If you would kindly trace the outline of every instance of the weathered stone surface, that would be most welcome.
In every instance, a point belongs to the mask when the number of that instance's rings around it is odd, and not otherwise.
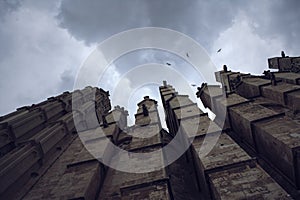
[[[261,87],[263,86],[270,85],[271,83],[271,81],[269,80],[256,77],[250,77],[248,78],[243,78],[240,85],[236,88],[236,93],[245,98],[253,98],[261,95]]]
[[[287,93],[285,101],[285,103],[287,106],[288,107],[292,110],[296,112],[300,111],[300,90],[298,90],[294,92]]]
[[[268,64],[270,69],[279,69],[279,59],[281,58],[277,57],[273,57],[275,58],[269,58],[268,60]]]
[[[234,93],[229,95],[228,96],[227,98],[223,96],[221,97],[216,98],[215,103],[216,104],[212,107],[215,109],[211,110],[216,114],[216,118],[219,119],[216,121],[218,125],[225,129],[230,127],[230,122],[228,112],[229,112],[229,108],[242,104],[250,102],[251,101],[238,95]]]
[[[204,114],[203,113],[199,108],[197,105],[198,104],[192,104],[192,105],[184,107],[180,109],[175,109],[173,110],[176,118],[179,120],[183,120],[182,119],[191,117],[200,116],[200,114]]]
[[[132,140],[129,146],[128,150],[132,150],[140,148],[145,148],[149,146],[159,145],[162,146],[161,137],[160,139],[160,134],[159,132],[155,135],[151,137],[143,138],[132,137]]]
[[[116,106],[113,110],[106,115],[105,114],[105,118],[108,124],[115,123],[117,124],[120,129],[125,129],[123,128],[127,127],[127,121],[128,111],[125,110],[125,109],[118,106]],[[98,117],[99,119],[99,116]]]
[[[266,118],[270,118],[279,114],[269,109],[259,105],[252,103],[246,103],[248,104],[243,104],[232,107],[229,110],[229,116],[231,124],[231,126],[235,133],[237,133],[239,138],[243,141],[247,143],[253,148],[255,148],[255,144],[253,136],[252,126],[253,122]]]
[[[273,59],[272,64],[276,65],[280,72],[272,72],[277,82],[273,86],[267,76],[263,77],[251,76],[243,76],[240,83],[234,92],[246,98],[251,98],[253,103],[247,102],[229,107],[229,115],[226,119],[230,118],[230,125],[225,127],[234,130],[230,132],[233,136],[240,135],[251,132],[252,140],[251,144],[245,145],[246,138],[240,140],[235,137],[240,145],[262,160],[262,166],[283,185],[293,195],[299,199],[299,194],[295,191],[296,186],[299,187],[299,169],[295,168],[299,163],[298,143],[290,138],[287,131],[285,132],[284,124],[286,124],[286,128],[291,127],[290,134],[297,138],[297,133],[300,127],[298,118],[299,106],[299,97],[298,76],[296,72],[299,72],[299,58],[290,57],[278,58]],[[273,120],[276,125],[273,126],[269,125],[265,126],[264,122],[270,121],[270,125]],[[247,148],[252,145],[256,146],[256,153]],[[225,97],[219,97],[216,101],[215,105],[219,106],[218,100]],[[293,183],[295,187],[293,187],[286,182],[288,180]],[[205,88],[199,98],[204,98]],[[216,120],[218,123],[218,115],[217,111],[212,109],[217,116]],[[203,102],[211,107],[211,102]],[[223,87],[228,85],[222,82]],[[228,94],[228,99],[233,94]],[[292,128],[295,124],[298,128]],[[218,76],[220,82],[222,77]],[[273,172],[277,170],[282,173]],[[291,142],[296,146],[291,146]],[[274,166],[276,170],[271,170]],[[258,128],[256,124],[260,124]],[[268,131],[264,130],[268,127]],[[283,173],[286,177],[282,177]],[[223,110],[218,108],[217,110]],[[248,140],[251,140],[249,136]]]
[[[26,183],[30,178],[31,173],[36,169],[36,165],[39,165],[38,161],[41,157],[41,153],[37,147],[33,145],[29,144],[25,144],[25,145],[17,148],[12,151],[0,159],[0,199],[9,199],[15,196],[13,192],[15,188],[20,187]]]
[[[64,106],[64,110],[67,112],[71,112],[72,110],[72,93],[68,92],[64,92],[64,93],[55,97],[51,97],[47,99],[49,100],[50,99],[60,100],[59,101],[63,102]]]
[[[172,88],[167,90],[161,91],[161,95],[164,96],[169,95],[167,94],[172,94],[176,92],[175,89]]]
[[[238,73],[229,71],[225,72],[224,70],[222,71],[215,72],[216,81],[220,82],[223,86],[226,86],[229,92],[231,91],[230,82],[231,78],[230,80],[230,76],[240,74]]]
[[[157,110],[156,106],[157,108],[157,105],[155,104],[145,104],[145,105],[149,112],[152,112]],[[143,111],[142,107],[139,107],[137,111],[136,115],[142,114],[143,112]]]
[[[79,138],[77,138],[71,145],[46,172],[25,197],[24,199],[47,199],[51,198],[56,199],[72,199],[78,197],[85,197],[85,199],[94,199],[95,197],[90,198],[86,198],[91,195],[94,187],[99,187],[98,181],[101,181],[99,170],[98,172],[100,166],[98,162],[86,163],[82,165],[78,164],[67,168],[67,166],[80,156],[83,156],[82,151],[84,148]],[[99,177],[96,181],[94,177],[95,176]]]
[[[275,199],[280,200],[288,199],[292,199],[279,185],[258,166],[252,168],[246,164],[245,166],[234,168],[210,174],[209,177],[209,183],[210,181],[213,197],[215,199],[267,199],[271,200]]]
[[[299,183],[300,179],[299,173],[300,169],[296,163],[298,162],[299,158],[298,154],[300,146],[300,125],[290,120],[282,117],[278,117],[258,122],[254,124],[255,130],[255,136],[257,144],[258,152],[266,159],[274,165],[278,167],[282,172],[284,174],[290,179],[292,183],[298,187],[300,187]]]
[[[209,184],[206,180],[208,175],[215,172],[222,171],[227,168],[231,168],[253,162],[250,156],[244,151],[225,133],[222,134],[218,133],[213,134],[208,134],[203,137],[198,137],[193,141],[192,146],[194,153],[194,158],[195,160],[198,179],[201,188],[205,194],[206,198],[210,196],[209,189]]]
[[[226,133],[215,133],[213,134],[208,134],[203,137],[199,137],[195,138],[192,144],[197,157],[200,159],[201,165],[203,171],[208,171],[212,170],[213,171],[228,165],[233,166],[231,165],[243,163],[248,161],[252,161],[251,157],[242,149],[240,148],[238,144],[233,141]]]
[[[43,153],[44,154],[49,153],[47,152],[56,145],[59,141],[63,139],[66,134],[68,134],[68,133],[63,124],[59,123],[58,123],[48,126],[33,137],[28,140],[32,140],[40,145],[41,149]]]
[[[69,113],[68,113],[59,118],[60,119],[55,120],[56,122],[60,122],[64,124],[65,127],[67,132],[70,133],[77,131],[75,129],[75,128],[73,116],[73,113],[71,112]]]
[[[174,127],[179,126],[180,134],[187,135],[188,137],[195,136],[194,140],[192,143],[193,155],[194,163],[198,181],[199,188],[201,191],[203,197],[198,197],[206,199],[213,197],[214,198],[221,199],[222,193],[220,198],[217,193],[211,193],[211,188],[214,187],[213,182],[210,182],[210,176],[219,172],[224,173],[228,170],[232,170],[240,167],[251,166],[255,166],[256,162],[235,142],[225,133],[220,134],[221,130],[217,125],[209,120],[207,116],[195,116],[193,117],[189,116],[180,120],[177,118],[181,118],[180,111],[193,106],[186,106],[173,110],[175,114],[173,116],[171,112],[167,111],[169,123],[169,127]],[[251,104],[249,100],[234,94],[230,94],[226,99],[222,94],[215,99],[215,104],[216,111],[224,113],[229,110],[239,106]],[[268,183],[261,184],[261,187],[270,187],[270,190],[274,188],[278,193],[274,196],[283,195],[287,195],[282,188],[271,179],[270,179]],[[254,120],[255,122],[254,116],[246,112],[245,113],[249,121]],[[247,188],[240,187],[238,192],[247,192]],[[253,104],[252,108],[260,107],[263,109],[267,109],[259,105]],[[229,193],[235,194],[235,188],[230,188]],[[260,171],[259,176],[267,176],[264,171]],[[271,109],[269,115],[273,116],[275,113]],[[256,194],[259,195],[266,195],[263,191]],[[244,172],[249,174],[252,173],[252,169]],[[229,179],[224,184],[228,185],[231,184]],[[237,194],[239,198],[244,196]],[[209,126],[210,122],[214,125]],[[247,178],[242,181],[247,181]],[[172,108],[171,105],[168,109]],[[269,192],[272,197],[271,191]],[[266,114],[263,111],[262,114]],[[251,121],[250,124],[250,129],[251,127]]]
[[[128,144],[121,146],[126,150],[137,154],[116,154],[111,158],[112,165],[116,165],[121,168],[133,169],[135,173],[124,172],[113,169],[109,169],[103,187],[100,194],[99,199],[144,199],[142,198],[151,199],[155,199],[159,198],[166,199],[170,199],[170,191],[169,191],[167,175],[165,168],[160,168],[164,162],[162,149],[160,149],[162,145],[161,138],[161,126],[159,122],[156,102],[148,97],[145,97],[143,101],[138,104],[139,108],[135,116],[136,120],[135,126],[128,128],[126,134],[122,132],[121,137],[125,137],[132,136],[131,140],[127,140]],[[144,116],[142,109],[144,104],[149,111],[149,116]],[[149,169],[153,168],[153,171],[149,172],[142,172]],[[142,157],[138,155],[144,153]],[[144,163],[142,165],[137,163]]]
[[[143,185],[136,187],[130,188],[132,187],[126,188],[122,188],[121,192],[122,198],[123,200],[142,199],[156,200],[159,199],[165,199],[167,200],[172,199],[169,193],[168,187],[168,183],[164,182],[158,182],[157,184],[153,184],[153,183]]]
[[[298,85],[289,84],[285,83],[279,83],[275,86],[271,85],[262,87],[262,96],[273,100],[278,103],[282,105],[287,105],[286,100],[286,98],[287,94],[295,91],[300,90],[300,86]]]
[[[49,101],[51,102],[47,102],[43,105],[36,105],[33,107],[37,107],[43,111],[45,115],[47,120],[49,120],[54,117],[57,117],[57,115],[62,116],[64,113],[64,106],[63,102],[57,101]]]
[[[17,139],[31,132],[32,135],[38,131],[33,130],[38,127],[40,128],[39,130],[44,127],[44,124],[46,120],[45,116],[41,110],[35,109],[33,110],[17,116],[13,116],[6,119],[0,122],[0,126],[8,128],[9,126],[12,134],[14,135],[10,136],[15,139]]]
[[[100,123],[99,124],[98,118],[96,114],[96,110],[95,103],[94,101],[90,101],[85,103],[79,107],[79,111],[84,115],[82,117],[86,124],[88,129],[92,129],[98,127]]]
[[[128,150],[132,150],[142,148],[146,148],[152,146],[158,145],[160,146],[162,145],[161,138],[161,132],[160,134],[161,129],[159,125],[157,124],[153,125],[143,126],[137,126],[133,127],[132,131],[128,132],[132,137],[131,143],[129,144],[128,149]]]
[[[75,90],[72,94],[72,107],[73,109],[77,109],[81,107],[85,102],[84,103],[83,93],[79,90]]]
[[[119,157],[115,156],[112,160],[113,164],[115,161],[119,165],[125,165],[130,168],[135,169],[135,171],[140,173],[131,173],[126,172],[118,171],[114,169],[109,169],[108,173],[105,180],[103,187],[100,194],[99,199],[117,199],[128,198],[128,192],[130,192],[129,188],[140,188],[139,185],[156,185],[156,182],[160,180],[166,180],[167,176],[164,168],[158,168],[155,170],[157,162],[162,164],[163,160],[163,156],[161,151],[156,154],[158,156],[153,156],[146,158],[142,159],[147,162],[145,166],[141,165],[135,165],[136,162],[128,162],[128,157],[121,156]],[[153,147],[149,148],[145,147],[146,148],[136,150],[135,153],[143,153],[156,151],[161,147]],[[154,187],[152,191],[145,191],[140,193],[136,193],[136,198],[140,200],[143,196],[153,192],[155,193],[156,189]],[[146,173],[142,173],[140,172],[144,170],[143,167],[148,168],[152,166],[149,165],[153,165],[154,170],[150,172]],[[131,160],[137,161],[142,158],[135,157],[136,156],[132,155]],[[142,160],[138,161],[141,162]]]
[[[288,111],[289,109],[284,106],[281,105],[270,99],[260,96],[261,97],[257,97],[252,99],[254,104],[257,104],[274,111],[274,112],[279,113],[284,113]]]
[[[136,117],[135,124],[138,125],[142,126],[145,125],[155,124],[159,123],[158,114],[157,112],[151,112],[150,111],[149,116],[137,115]]]
[[[300,61],[300,57],[277,57],[273,58],[268,58],[269,68],[274,69],[279,69],[280,72],[287,71],[294,71],[299,72]]]
[[[188,97],[188,95],[177,95],[175,96],[169,100],[169,105],[172,110],[177,108],[182,107],[188,106],[194,104]]]
[[[215,105],[215,102],[214,102],[216,98],[222,96],[223,94],[222,88],[218,85],[208,85],[210,86],[206,86],[201,94],[199,94],[201,100],[205,106],[212,110],[214,110],[213,106]]]
[[[291,84],[295,84],[299,85],[300,83],[300,75],[299,73],[287,72],[279,72],[275,73],[276,80],[281,80],[287,83]]]
[[[99,127],[95,129],[91,129],[86,131],[80,132],[79,131],[79,135],[82,140],[82,141],[86,142],[107,137],[111,138],[112,137],[117,138],[119,131],[119,129],[117,125],[115,124],[110,124],[109,126],[105,128],[103,127]]]
[[[85,119],[84,118],[84,113],[83,113],[80,111],[73,110],[72,112],[74,123],[75,128],[77,132],[84,131],[88,129],[88,127]]]
[[[291,68],[292,62],[292,58],[288,57],[284,57],[286,58],[279,58],[278,61],[279,68],[277,68],[281,71],[284,71],[292,69]]]
[[[216,123],[212,121],[206,116],[201,116],[203,117],[195,117],[181,120],[180,123],[180,130],[189,137],[195,137],[205,135],[211,133],[219,132],[222,130]]]
[[[70,112],[70,93],[65,93],[56,97],[52,97],[41,103],[20,109],[13,114],[11,114],[0,118],[0,129],[3,135],[8,133],[11,138],[9,142],[13,142],[17,147],[0,159],[2,172],[0,197],[6,199],[19,199],[23,197],[26,199],[47,199],[52,198],[57,199],[74,198],[95,199],[97,194],[104,179],[104,171],[102,179],[98,178],[99,172],[104,170],[104,165],[100,166],[96,159],[97,165],[91,169],[87,167],[80,167],[81,164],[85,165],[90,163],[95,160],[93,157],[85,163],[87,158],[92,155],[83,147],[79,138],[64,152],[65,149],[74,137],[75,128],[73,119],[77,118],[80,124],[83,112]],[[106,109],[111,106],[107,94],[103,94],[102,103]],[[86,97],[81,91],[77,91],[78,94],[77,103],[83,103]],[[100,112],[107,113],[108,110],[104,109]],[[100,146],[103,150],[103,145],[99,143]],[[89,109],[89,105],[85,104],[85,106]],[[116,130],[112,128],[106,131]],[[85,124],[82,129],[87,127]],[[113,135],[111,132],[107,135]]]
[[[97,162],[92,162],[90,163],[86,163],[79,166],[75,166],[68,168],[60,179],[55,187],[50,192],[49,196],[53,198],[66,199],[80,199],[93,200],[98,196],[96,196],[100,189],[101,184],[102,184],[104,179],[104,175],[101,171],[101,167],[104,167]]]
[[[109,169],[102,189],[98,199],[127,199],[134,195],[136,199],[141,199],[145,196],[152,194],[161,195],[168,196],[170,192],[168,188],[165,190],[161,191],[156,187],[162,184],[158,182],[157,184],[154,183],[160,180],[165,180],[167,177],[161,177],[162,171],[156,171],[148,173],[129,173],[118,171],[113,169]],[[135,189],[139,192],[133,194],[129,188],[143,188],[142,185],[150,185],[154,186],[147,189],[149,190],[143,190]]]

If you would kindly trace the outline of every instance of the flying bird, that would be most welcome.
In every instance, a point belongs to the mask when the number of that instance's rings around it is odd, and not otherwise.
[[[195,84],[191,84],[191,86],[195,87],[197,85]]]
[[[221,52],[222,49],[220,48],[217,52],[217,53]]]
[[[171,63],[167,63],[169,62],[165,63],[169,66],[171,66]]]
[[[188,53],[185,54],[187,55],[185,56],[190,57]]]

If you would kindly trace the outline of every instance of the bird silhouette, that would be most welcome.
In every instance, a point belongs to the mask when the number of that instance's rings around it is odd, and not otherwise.
[[[217,53],[221,52],[222,49],[220,48],[217,52]]]
[[[165,63],[169,66],[171,66],[171,63],[167,63],[169,62]]]
[[[197,85],[195,84],[191,84],[191,86],[195,87]]]
[[[190,57],[188,53],[185,54],[187,55],[185,56]]]

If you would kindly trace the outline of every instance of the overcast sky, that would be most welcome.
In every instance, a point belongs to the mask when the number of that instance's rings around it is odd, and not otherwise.
[[[281,0],[223,1],[215,0],[211,1],[197,0],[80,0],[51,0],[47,1],[25,0],[0,0],[0,88],[1,92],[0,103],[0,115],[12,112],[15,108],[36,103],[67,90],[73,90],[74,81],[80,67],[97,46],[101,42],[114,34],[133,28],[148,27],[162,27],[172,29],[183,33],[193,38],[203,46],[219,70],[223,64],[227,64],[231,70],[237,70],[259,74],[267,67],[267,58],[281,55],[280,50],[285,50],[286,54],[292,56],[300,56],[300,14],[299,10],[300,0]],[[189,71],[184,61],[173,55],[155,50],[146,50],[125,55],[111,66],[110,73],[113,79],[109,79],[106,85],[101,85],[106,89],[111,89],[126,70],[137,65],[145,64],[152,62],[163,64],[170,62],[180,70]],[[132,104],[146,94],[157,97],[158,93],[153,86],[141,88],[133,93],[128,101]],[[191,83],[195,82],[200,85],[202,80],[188,76],[188,71],[186,79]],[[216,53],[219,48],[223,48],[220,53]],[[118,99],[123,97],[118,95]],[[130,79],[128,85],[130,87]]]

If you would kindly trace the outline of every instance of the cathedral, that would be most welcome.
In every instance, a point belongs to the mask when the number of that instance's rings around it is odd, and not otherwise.
[[[209,85],[201,82],[195,95],[200,101],[216,115],[212,121],[203,110],[185,94],[179,94],[174,87],[165,81],[158,87],[165,113],[165,120],[168,130],[163,128],[158,111],[158,101],[148,96],[141,96],[141,100],[137,105],[134,125],[129,126],[127,122],[128,113],[125,108],[116,105],[112,106],[109,97],[109,92],[99,88],[87,86],[86,88],[51,97],[40,103],[22,107],[0,118],[0,199],[13,199],[36,200],[42,199],[131,200],[156,200],[173,199],[177,200],[236,199],[300,199],[300,57],[287,57],[283,51],[281,57],[268,58],[269,68],[261,76],[231,71],[225,64],[222,71],[215,72],[215,79],[221,85]]]

